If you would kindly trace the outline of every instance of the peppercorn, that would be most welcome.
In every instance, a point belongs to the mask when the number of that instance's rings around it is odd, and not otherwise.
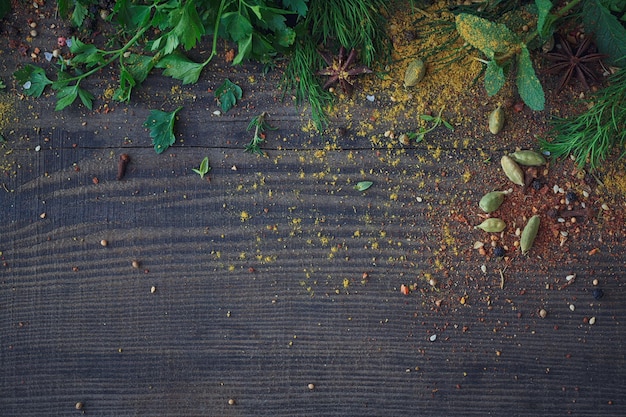
[[[577,201],[578,198],[575,192],[571,191],[568,191],[566,194],[565,198],[566,200],[566,204],[571,204]]]
[[[534,190],[538,191],[542,188],[542,184],[540,180],[534,178],[531,184]]]
[[[604,293],[602,289],[597,288],[592,291],[592,293],[593,297],[597,300],[600,300],[604,295]]]
[[[493,250],[493,255],[497,257],[504,257],[506,253],[505,249],[501,246],[496,246]]]

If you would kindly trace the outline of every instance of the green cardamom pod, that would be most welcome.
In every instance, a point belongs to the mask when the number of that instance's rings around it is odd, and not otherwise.
[[[477,229],[481,229],[487,232],[495,232],[495,233],[503,231],[505,229],[506,225],[504,221],[498,218],[488,218],[478,225],[473,228]]]
[[[527,166],[540,166],[546,164],[546,160],[543,155],[537,152],[530,150],[521,150],[513,153],[509,155],[513,160],[519,164]]]
[[[422,59],[418,58],[410,63],[407,68],[405,73],[404,82],[404,87],[410,87],[414,86],[420,82],[424,78],[426,71],[426,66]]]
[[[533,215],[528,221],[521,234],[520,246],[522,254],[526,254],[531,248],[537,235],[539,229],[540,223],[540,215]]]
[[[524,184],[524,174],[522,170],[516,162],[509,156],[506,155],[501,158],[501,165],[506,176],[515,184],[523,186]]]
[[[490,132],[495,135],[499,133],[502,129],[504,125],[505,119],[505,115],[503,109],[499,105],[495,110],[491,112],[488,118],[488,123]]]
[[[484,195],[479,202],[479,206],[485,213],[490,213],[498,209],[504,200],[504,196],[510,192],[507,191],[493,191]]]

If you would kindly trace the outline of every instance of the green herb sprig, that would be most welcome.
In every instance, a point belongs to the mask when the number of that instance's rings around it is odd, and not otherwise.
[[[588,163],[591,168],[595,168],[606,159],[614,148],[619,148],[622,157],[626,155],[626,129],[623,128],[626,124],[626,69],[621,69],[609,78],[607,87],[601,89],[588,99],[589,109],[576,117],[567,119],[555,118],[552,123],[552,129],[549,135],[553,137],[552,142],[544,138],[539,138],[540,146],[554,158],[565,157],[571,154],[580,168]]]
[[[265,156],[267,154],[259,147],[265,140],[265,132],[268,130],[276,130],[277,128],[271,126],[267,121],[268,113],[263,112],[252,119],[248,126],[247,131],[254,129],[254,135],[250,142],[244,147],[245,152],[253,153]]]
[[[412,132],[407,134],[410,141],[420,142],[424,139],[425,135],[429,133],[434,130],[441,125],[444,125],[448,130],[454,131],[454,127],[441,116],[444,109],[443,107],[435,117],[431,115],[423,114],[418,117],[425,122],[432,122],[431,126],[427,128],[422,127],[416,132]]]
[[[211,167],[209,163],[209,158],[205,157],[201,162],[198,169],[194,168],[191,170],[199,175],[200,175],[201,179],[203,179],[206,174],[211,170]]]

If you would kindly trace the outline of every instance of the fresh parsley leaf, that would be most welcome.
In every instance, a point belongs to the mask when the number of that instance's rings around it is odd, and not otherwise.
[[[168,27],[172,28],[171,30],[154,41],[151,46],[152,51],[160,50],[165,55],[171,54],[181,43],[186,50],[193,48],[201,37],[206,32],[200,18],[193,0],[188,0],[182,8],[171,10],[169,14]]]
[[[72,64],[76,64],[85,63],[89,67],[93,67],[97,65],[102,65],[105,61],[103,56],[101,52],[92,44],[87,44],[81,41],[78,38],[74,37],[71,40],[70,52],[74,54],[74,56],[71,60]]]
[[[253,30],[253,26],[248,19],[237,12],[230,12],[228,13],[224,13],[222,17],[222,24],[224,25],[226,32],[233,41],[237,42],[243,39],[247,38],[252,35]]]
[[[147,77],[149,72],[155,66],[153,57],[136,54],[132,54],[127,58],[125,59],[121,65],[120,72],[120,86],[115,92],[114,99],[121,102],[126,102],[130,101],[132,90],[137,84],[141,84]]]
[[[84,21],[88,14],[88,8],[83,5],[80,2],[76,1],[75,3],[74,10],[72,13],[71,17],[71,21],[73,25],[77,27],[81,27]]]
[[[158,110],[152,110],[143,125],[144,127],[148,127],[150,130],[150,135],[153,140],[154,149],[158,155],[163,152],[169,147],[173,145],[175,141],[174,130],[174,124],[176,119],[176,115],[182,108],[182,106],[171,112],[167,112]]]
[[[220,105],[223,112],[226,112],[236,105],[237,101],[242,98],[242,89],[237,85],[232,82],[227,78],[222,84],[215,92],[215,97]]]
[[[305,17],[308,11],[307,0],[282,0],[282,4],[289,9],[295,12],[300,16],[298,17]]]
[[[146,25],[150,17],[151,7],[144,5],[137,5],[129,4],[129,0],[117,0],[113,10],[116,15],[116,19],[119,24],[123,26],[126,30],[131,31]]]
[[[59,111],[67,107],[73,103],[78,96],[78,85],[73,85],[71,86],[67,86],[62,88],[58,90],[57,95],[57,103],[54,111]]]
[[[78,95],[82,102],[84,106],[90,110],[92,110],[93,106],[93,101],[94,97],[93,94],[86,90],[80,87],[78,87]]]
[[[201,161],[199,168],[197,169],[193,168],[192,171],[200,175],[201,179],[202,178],[211,170],[210,164],[209,166],[209,159],[210,158],[206,157]]]
[[[167,55],[159,61],[156,65],[157,68],[164,68],[163,74],[182,81],[183,84],[192,84],[197,82],[204,67],[205,63],[197,63],[192,61],[181,53],[176,51],[171,54]]]
[[[18,83],[24,88],[24,94],[37,98],[41,96],[46,86],[52,84],[52,80],[48,79],[43,68],[28,64],[21,69],[18,70],[13,74]]]

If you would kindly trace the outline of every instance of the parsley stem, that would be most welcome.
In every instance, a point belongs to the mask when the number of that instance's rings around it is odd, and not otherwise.
[[[148,26],[141,28],[137,34],[120,49],[114,52],[114,55],[102,64],[94,68],[87,72],[80,75],[63,80],[64,83],[68,83],[72,81],[76,81],[78,83],[83,79],[95,73],[109,65],[116,60],[126,52],[129,48],[133,46],[138,39],[144,34],[149,27]]]

